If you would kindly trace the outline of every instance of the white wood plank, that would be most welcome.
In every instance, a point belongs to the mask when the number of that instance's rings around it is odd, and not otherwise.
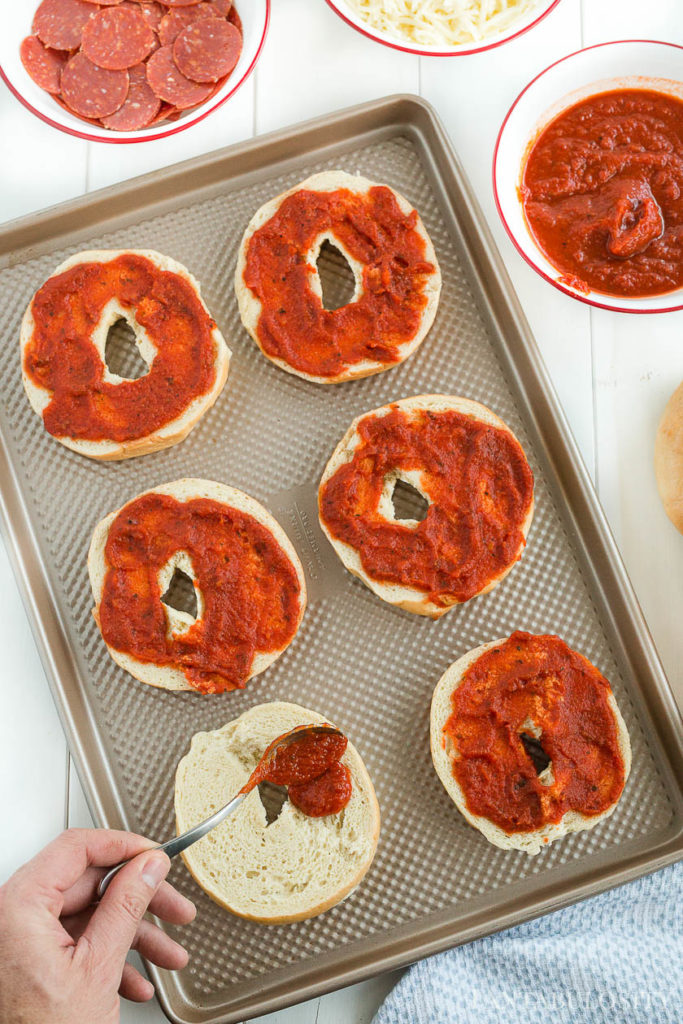
[[[683,315],[679,313],[648,316],[628,316],[595,311],[594,336],[598,454],[597,480],[600,497],[679,703],[683,712],[683,664],[681,660],[681,610],[683,606],[683,538],[666,518],[658,496],[653,468],[653,444],[658,423],[667,400],[683,378],[683,353],[681,346]]]
[[[82,194],[85,189],[86,159],[86,143],[50,127],[28,111],[4,86],[0,83],[0,123],[2,127],[2,161],[0,197],[0,223]]]
[[[482,54],[451,59],[421,58],[421,94],[435,106],[444,122],[477,195],[530,323],[589,471],[594,469],[590,319],[588,310],[551,287],[529,268],[513,247],[496,212],[491,183],[492,158],[498,131],[508,109],[520,91],[534,75],[564,54],[581,46],[581,10],[577,0],[565,1],[532,31],[501,47]]]
[[[67,786],[67,826],[75,828],[94,828],[93,820],[87,805],[84,793],[80,783],[73,759],[69,756]]]
[[[594,354],[598,492],[681,708],[683,709],[683,665],[680,658],[680,618],[683,605],[683,539],[665,517],[656,489],[652,459],[655,430],[667,399],[683,377],[683,357],[681,353],[682,315],[628,316],[597,310],[592,314]],[[585,46],[615,38],[650,38],[683,44],[683,13],[679,0],[661,0],[644,8],[641,0],[584,0],[584,38]]]
[[[0,883],[63,829],[65,821],[67,748],[63,734],[4,545],[0,541],[0,591],[2,595],[0,621],[0,648],[3,653],[3,668],[0,680],[0,805],[2,812],[4,841],[0,845]]]
[[[256,128],[258,132],[269,131],[313,116],[396,92],[417,92],[419,87],[418,58],[377,44],[365,38],[345,24],[322,0],[280,0],[273,4],[271,29],[256,71]]]
[[[683,11],[680,0],[657,0],[646,5],[640,0],[582,0],[583,9],[584,42],[586,46],[605,41],[623,39],[642,39],[661,40],[683,44]]]

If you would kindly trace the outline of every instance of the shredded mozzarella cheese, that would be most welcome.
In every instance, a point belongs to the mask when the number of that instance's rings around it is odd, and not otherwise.
[[[346,0],[346,4],[364,21],[374,29],[411,42],[427,46],[457,46],[468,43],[477,42],[508,29],[515,20],[539,4],[539,0]]]

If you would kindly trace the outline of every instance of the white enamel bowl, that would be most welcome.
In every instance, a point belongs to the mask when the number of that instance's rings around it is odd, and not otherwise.
[[[50,95],[35,84],[24,69],[19,56],[19,49],[23,38],[31,33],[31,22],[40,0],[21,0],[21,3],[8,3],[3,11],[3,30],[0,34],[0,75],[13,94],[33,114],[52,126],[79,138],[116,144],[129,144],[167,137],[182,131],[204,119],[231,97],[249,76],[259,57],[265,38],[269,21],[271,0],[236,0],[235,6],[242,21],[243,33],[243,49],[238,63],[230,76],[217,93],[204,104],[172,121],[165,122],[134,132],[114,132],[80,119],[61,107]]]
[[[581,292],[562,279],[562,273],[550,264],[536,244],[526,225],[519,194],[523,166],[529,146],[548,123],[566,108],[589,96],[621,88],[641,88],[662,91],[683,99],[683,48],[674,44],[652,41],[630,40],[602,44],[573,53],[552,65],[533,79],[516,99],[507,115],[499,133],[493,160],[493,184],[497,208],[507,232],[522,257],[547,281],[566,294],[591,305],[611,310],[635,313],[665,312],[683,308],[683,288],[657,296],[638,298],[615,296],[595,291]]]
[[[349,25],[364,36],[389,47],[408,53],[442,57],[462,56],[492,49],[524,33],[542,21],[558,4],[561,0],[541,0],[533,8],[517,19],[505,30],[495,35],[489,36],[477,43],[462,44],[448,48],[442,46],[427,46],[402,40],[400,36],[379,31],[367,24],[345,0],[326,0],[330,8]]]

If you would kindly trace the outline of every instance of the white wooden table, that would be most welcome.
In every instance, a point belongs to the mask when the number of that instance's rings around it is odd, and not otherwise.
[[[683,4],[677,0],[565,0],[539,27],[523,37],[489,53],[454,59],[419,58],[376,45],[344,25],[321,0],[273,0],[273,17],[266,45],[254,75],[230,102],[200,125],[170,139],[128,147],[85,143],[57,132],[34,118],[4,89],[0,92],[0,126],[3,156],[0,166],[0,221],[8,220],[83,193],[321,113],[395,92],[418,93],[433,104],[444,120],[488,218],[604,506],[671,681],[683,707],[683,660],[680,656],[683,603],[683,540],[665,518],[657,497],[651,459],[655,428],[665,401],[683,377],[683,313],[636,317],[593,310],[564,296],[538,278],[512,249],[495,213],[490,183],[492,150],[499,125],[515,96],[531,77],[554,60],[585,45],[618,38],[663,39],[683,44]],[[0,881],[66,825],[87,825],[91,822],[69,755],[4,548],[0,545],[0,649],[4,655],[0,686],[0,798],[4,840],[0,848]],[[262,1019],[270,1024],[360,1024],[368,1021],[397,976],[386,976]],[[126,1005],[121,1015],[125,1024],[159,1024],[166,1019],[156,1003],[142,1007]]]

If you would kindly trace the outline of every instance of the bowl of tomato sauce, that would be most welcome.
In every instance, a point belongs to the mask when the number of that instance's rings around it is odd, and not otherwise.
[[[506,230],[520,254],[546,280],[571,297],[601,308],[634,313],[662,312],[683,309],[683,48],[666,42],[631,40],[595,45],[572,54],[551,65],[530,82],[513,103],[500,130],[493,160],[493,183],[497,207]]]

